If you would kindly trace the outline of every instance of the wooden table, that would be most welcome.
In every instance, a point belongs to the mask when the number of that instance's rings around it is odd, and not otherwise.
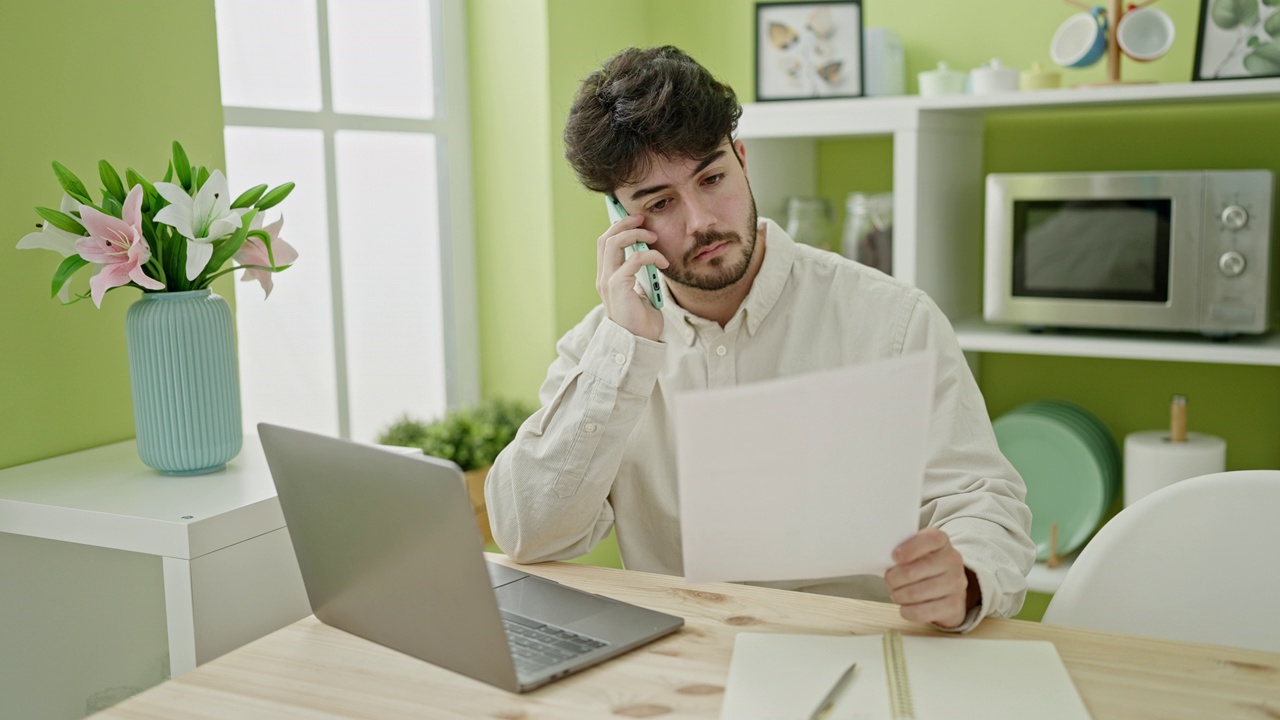
[[[379,718],[385,720],[429,718],[718,718],[735,634],[741,631],[843,634],[877,633],[893,627],[914,634],[932,633],[929,628],[900,619],[896,606],[730,584],[686,585],[681,578],[552,562],[521,569],[600,594],[684,616],[688,621],[682,631],[623,656],[525,695],[510,694],[331,628],[309,617],[128,700],[95,717],[122,720],[185,718]],[[1280,654],[1149,639],[1008,620],[987,619],[970,636],[985,638],[1045,639],[1054,642],[1095,720],[1115,718],[1208,720],[1280,718]],[[509,564],[501,555],[490,558]]]

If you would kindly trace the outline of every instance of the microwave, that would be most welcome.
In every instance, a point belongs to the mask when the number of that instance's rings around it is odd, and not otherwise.
[[[1215,171],[991,174],[986,178],[984,320],[1042,329],[1052,327],[1196,332],[1219,338],[1268,331],[1271,312],[1272,172],[1264,170]]]

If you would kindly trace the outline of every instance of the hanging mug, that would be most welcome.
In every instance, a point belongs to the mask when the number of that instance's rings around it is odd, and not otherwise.
[[[1158,58],[1166,54],[1172,46],[1175,35],[1174,23],[1168,14],[1159,9],[1151,7],[1141,7],[1124,12],[1116,27],[1116,39],[1121,50],[1131,59],[1141,62],[1147,62]]]
[[[1058,28],[1051,42],[1050,53],[1051,59],[1061,67],[1082,68],[1092,65],[1102,58],[1107,49],[1108,23],[1104,7],[1094,7],[1090,13],[1077,13],[1072,15]]]

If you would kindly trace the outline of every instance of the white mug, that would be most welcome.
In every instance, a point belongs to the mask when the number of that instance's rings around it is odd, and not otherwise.
[[[1168,52],[1172,45],[1175,35],[1174,23],[1168,14],[1158,8],[1150,7],[1140,7],[1124,13],[1117,24],[1116,33],[1116,40],[1122,51],[1129,57],[1137,61],[1146,62],[1159,58]]]

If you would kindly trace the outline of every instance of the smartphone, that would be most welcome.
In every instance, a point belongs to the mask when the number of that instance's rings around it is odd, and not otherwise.
[[[641,270],[636,273],[636,278],[645,289],[647,297],[654,308],[660,310],[663,306],[663,301],[661,287],[658,277],[658,271],[655,265],[650,264],[642,266]],[[611,194],[605,194],[606,204],[611,222],[616,222],[629,215],[619,201]],[[624,259],[629,259],[633,253],[648,250],[648,245],[643,242],[638,242],[624,249]]]

